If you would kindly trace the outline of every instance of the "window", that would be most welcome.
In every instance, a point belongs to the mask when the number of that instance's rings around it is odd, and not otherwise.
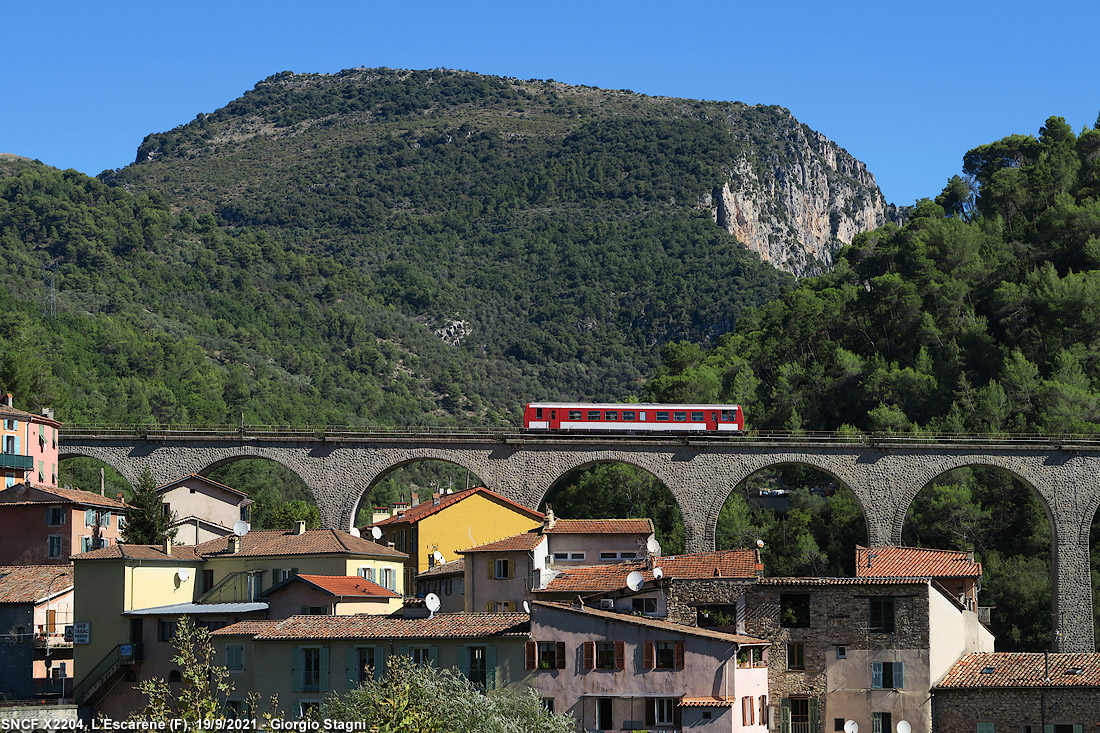
[[[654,723],[657,725],[669,726],[674,724],[675,706],[676,698],[656,698],[655,703],[655,718]]]
[[[175,634],[176,627],[177,623],[175,619],[161,619],[158,623],[158,641],[165,642],[170,642]]]
[[[684,642],[663,641],[646,642],[646,656],[652,655],[652,661],[645,666],[657,669],[678,669],[683,667],[684,649]]]
[[[353,662],[355,666],[355,671],[352,679],[361,683],[375,678],[376,660],[376,649],[372,646],[366,647],[357,647],[352,650]]]
[[[99,537],[97,541],[93,536],[82,536],[81,540],[82,552],[88,552],[92,550],[107,547],[109,543],[108,538]]]
[[[599,669],[604,670],[622,670],[625,666],[625,644],[621,641],[601,641],[597,642],[589,641],[583,643],[583,661],[585,670]]]
[[[48,538],[48,557],[53,558],[58,558],[62,557],[62,535],[50,535]]]
[[[836,659],[847,659],[846,652],[846,646],[842,645],[836,647]]]
[[[430,666],[434,664],[435,655],[433,647],[413,647],[408,651],[415,665],[420,666]]]
[[[615,658],[615,644],[612,642],[596,642],[596,669],[616,669]]]
[[[537,643],[537,667],[540,669],[563,669],[565,660],[564,655],[564,642],[543,641]]]
[[[244,669],[243,655],[244,649],[243,645],[235,644],[230,644],[226,646],[226,667],[231,671],[240,671]]]
[[[656,411],[656,420],[660,422],[667,422],[669,419],[669,412],[665,411]]]
[[[367,580],[372,582],[374,581],[375,573],[374,568],[364,566],[359,568],[358,575],[363,578]]]
[[[693,411],[691,414],[691,422],[700,422],[704,421],[704,412],[697,412]]]
[[[872,662],[872,689],[898,689],[902,688],[904,684],[903,675],[903,662]]]
[[[810,596],[806,594],[780,594],[780,626],[787,628],[804,628],[810,626]]]
[[[227,718],[234,720],[241,719],[245,717],[247,707],[243,700],[236,700],[230,699],[226,701],[226,706]]]
[[[246,504],[239,505],[239,517],[241,521],[250,522],[250,505]]]
[[[578,421],[582,419],[582,412],[578,410],[568,410],[568,419],[571,421]]]
[[[597,410],[588,410],[587,413],[587,421],[600,421],[600,412]]]
[[[895,633],[895,599],[891,597],[870,597],[869,631],[873,633]]]
[[[493,579],[512,579],[512,560],[505,558],[495,559],[493,567],[494,569]]]
[[[204,593],[213,588],[214,582],[214,571],[211,569],[203,569],[201,577],[201,592]]]
[[[395,572],[393,568],[382,568],[379,572],[379,584],[390,590],[395,590]]]
[[[618,421],[618,411],[605,411],[604,416],[604,420],[611,421]]]
[[[614,560],[618,559],[618,552],[600,552],[600,560]]]
[[[872,712],[872,733],[893,733],[893,728],[892,724],[891,713],[887,712]]]
[[[806,698],[789,698],[782,701],[784,703],[782,707],[789,709],[791,726],[790,730],[809,731],[811,701],[816,712],[816,708],[817,700]],[[784,728],[786,731],[786,726],[784,721]]]
[[[60,526],[64,524],[65,514],[61,507],[48,507],[46,511],[46,522],[48,526]]]
[[[633,421],[636,419],[636,415],[634,411],[622,411],[622,421]]]
[[[976,727],[976,733],[995,733],[995,724],[991,722],[977,722]]]
[[[316,700],[298,700],[298,710],[300,718],[305,719],[312,716],[319,710],[320,702]]]
[[[581,561],[585,560],[585,552],[555,552],[552,557],[556,561]]]
[[[631,598],[632,611],[636,613],[651,614],[657,614],[657,598]]]
[[[91,527],[95,526],[96,522],[96,513],[94,509],[86,509],[85,512],[85,527]]]
[[[541,697],[541,702],[543,709],[552,714],[555,712],[554,698],[550,697]]]
[[[673,417],[674,421],[679,422],[687,422],[687,415],[686,411],[673,411]]]
[[[502,602],[500,601],[490,601],[486,603],[486,613],[497,613],[516,612],[516,601],[510,601]]]
[[[755,723],[754,716],[754,700],[752,696],[742,696],[742,725],[752,725]]]
[[[120,531],[125,528],[126,524],[126,519],[125,515],[119,515],[117,519],[117,527]]]
[[[834,718],[834,731],[844,731],[844,727],[845,719],[843,718]]]
[[[302,662],[302,691],[309,692],[314,692],[321,691],[321,648],[315,647],[305,647],[300,650]]]
[[[786,648],[787,654],[787,669],[792,670],[805,670],[804,649],[804,644],[800,643],[788,643]]]
[[[467,648],[468,660],[468,669],[467,678],[473,685],[481,689],[487,689],[487,648],[483,646],[472,646]]]

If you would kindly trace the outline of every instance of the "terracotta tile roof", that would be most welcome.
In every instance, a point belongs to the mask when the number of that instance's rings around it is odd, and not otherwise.
[[[163,547],[158,545],[138,545],[121,543],[75,555],[71,559],[78,560],[97,560],[122,559],[155,560],[187,563],[200,562],[204,559],[196,553],[195,546],[181,545],[172,545],[171,555],[165,553]]]
[[[911,577],[899,578],[894,577],[884,578],[839,578],[817,577],[764,577],[757,581],[759,585],[792,586],[833,586],[856,585],[920,585],[928,582],[928,578]]]
[[[966,655],[957,662],[935,689],[981,688],[1100,687],[1100,653],[1062,653],[979,652]]]
[[[680,698],[678,702],[681,707],[698,707],[702,708],[721,707],[732,707],[737,704],[737,697],[724,697],[706,696],[704,697],[686,697]]]
[[[461,554],[480,552],[533,551],[544,539],[540,527],[532,530],[495,541],[466,549],[456,551]]]
[[[80,505],[104,507],[121,511],[127,509],[127,505],[113,498],[104,496],[88,491],[50,487],[38,485],[17,484],[0,492],[0,505],[7,504],[53,504],[62,503]]]
[[[664,579],[676,579],[742,578],[755,580],[762,569],[756,550],[739,549],[663,557],[655,561],[655,566],[662,568]],[[629,573],[635,571],[641,572],[646,582],[654,580],[653,571],[648,569],[646,560],[566,569],[551,580],[545,588],[536,593],[557,593],[564,592],[595,593],[612,591],[626,587],[626,578]]]
[[[974,562],[971,555],[964,551],[906,547],[898,546],[880,546],[872,547],[868,559],[868,548],[856,545],[856,569],[858,577],[908,577],[957,578],[982,578],[982,564]]]
[[[46,417],[43,415],[30,412],[10,406],[0,404],[0,415],[13,416],[19,418],[26,419],[38,423],[43,423],[60,426],[62,424],[55,419]]]
[[[387,597],[402,597],[397,593],[387,589],[369,580],[355,576],[332,576],[305,574],[293,576],[293,579],[303,581],[312,585],[335,596],[356,598]]]
[[[71,565],[26,565],[22,566],[0,566],[0,604],[31,604],[47,600],[47,594],[52,598],[73,588],[73,571]]]
[[[257,640],[359,639],[419,639],[442,638],[479,638],[509,636],[525,637],[529,635],[529,615],[522,613],[457,613],[453,614],[437,614],[432,618],[404,618],[365,614],[341,616],[293,616],[256,635]]]
[[[205,558],[232,557],[266,557],[290,555],[325,554],[344,554],[402,560],[408,557],[406,554],[364,538],[354,536],[347,532],[331,529],[308,530],[299,536],[292,530],[260,530],[250,531],[241,538],[240,552],[234,554],[229,551],[230,536],[220,537],[195,546],[196,551]]]
[[[156,492],[162,492],[178,486],[190,479],[197,479],[212,486],[238,495],[242,497],[247,497],[246,493],[221,483],[195,473],[191,473],[164,484],[156,488]]]
[[[255,636],[280,623],[278,620],[243,620],[211,632],[211,636]]]
[[[553,528],[545,528],[541,531],[546,534],[652,534],[654,530],[653,521],[648,518],[602,519],[559,519],[555,521]]]
[[[542,607],[642,626],[673,633],[715,639],[739,644],[766,645],[770,644],[769,640],[738,634],[731,634],[648,617],[602,610],[559,602],[535,601],[531,603],[535,608],[534,615],[537,622],[538,607]]]
[[[464,574],[464,559],[460,558],[441,565],[437,565],[419,574],[415,577],[428,579],[436,577],[441,577],[451,575],[460,575]]]
[[[483,487],[477,487],[440,497],[440,502],[437,506],[430,497],[425,501],[410,507],[402,514],[396,515],[367,526],[386,526],[407,523],[412,524],[476,494],[480,494],[528,515],[533,519],[541,520],[544,515],[536,510],[531,509]]]

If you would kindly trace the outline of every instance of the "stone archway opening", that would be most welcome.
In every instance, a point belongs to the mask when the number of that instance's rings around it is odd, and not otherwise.
[[[781,464],[758,470],[739,483],[731,492],[719,512],[715,532],[715,549],[754,547],[763,542],[761,557],[767,576],[805,576],[850,577],[855,575],[855,545],[867,543],[867,524],[860,504],[848,487],[827,472],[803,464]]]
[[[249,512],[252,530],[291,529],[296,521],[305,520],[311,529],[320,527],[320,516],[313,495],[302,478],[295,472],[274,460],[254,457],[229,460],[203,472],[206,477],[244,493],[253,501]]]
[[[120,491],[128,502],[132,498],[134,491],[128,480],[118,471],[109,464],[89,456],[70,456],[61,458],[58,463],[58,485],[63,488],[80,489],[101,494],[115,499]]]
[[[411,504],[413,492],[417,495],[417,501],[429,501],[434,493],[447,494],[484,486],[482,479],[468,469],[456,463],[437,459],[419,459],[396,466],[380,475],[362,495],[355,513],[354,526],[359,527],[372,524],[374,508],[392,510],[398,503]]]
[[[1008,471],[990,466],[968,466],[945,472],[922,487],[908,507],[902,533],[902,542],[906,546],[972,551],[983,572],[978,599],[979,607],[991,607],[989,628],[995,636],[997,651],[1042,651],[1051,649],[1052,619],[1052,521],[1046,508],[1034,489]]]
[[[646,470],[625,462],[607,461],[587,464],[569,471],[553,483],[540,504],[540,510],[545,511],[548,504],[552,507],[557,517],[572,519],[630,518],[647,517],[653,520],[656,538],[661,544],[663,555],[683,554],[685,545],[684,525],[680,508],[673,494],[661,480]]]

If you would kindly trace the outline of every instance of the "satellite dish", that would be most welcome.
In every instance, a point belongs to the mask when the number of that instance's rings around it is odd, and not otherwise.
[[[450,495],[454,493],[453,488],[448,488],[446,492],[447,495]]]
[[[642,585],[644,581],[643,575],[637,571],[632,571],[627,577],[626,581],[628,588],[632,591],[637,591]]]
[[[371,535],[375,541],[381,539],[382,535],[382,531],[377,526],[371,527]]]
[[[437,550],[433,552],[433,557],[436,564],[445,564],[445,560],[443,554]]]
[[[350,534],[355,537],[360,537],[361,533],[359,529],[354,527],[353,527],[349,530],[349,534]]]
[[[896,727],[897,733],[911,733],[912,727],[910,723],[906,720],[902,720],[897,723]]]
[[[763,540],[758,538],[756,541],[756,544],[758,548],[763,548],[765,544]]]
[[[655,537],[650,537],[647,541],[646,546],[649,553],[656,556],[661,556],[661,548],[660,544]]]
[[[844,724],[844,729],[845,733],[858,733],[859,726],[857,722],[849,719]]]
[[[653,570],[653,575],[655,579],[659,579],[663,577],[663,569],[660,567],[655,567]]]
[[[438,595],[429,592],[425,598],[425,605],[433,617],[436,611],[438,611],[441,606],[441,602]]]
[[[188,568],[179,568],[177,571],[177,576],[181,582],[185,582],[189,579],[190,575]]]
[[[236,536],[242,537],[249,531],[250,527],[249,523],[245,521],[241,520],[235,523],[233,527],[233,531]]]
[[[529,602],[525,600],[522,604],[523,609],[524,613],[530,614],[530,607]]]

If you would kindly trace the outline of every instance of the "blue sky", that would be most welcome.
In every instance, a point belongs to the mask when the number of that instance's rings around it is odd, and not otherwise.
[[[1063,115],[1075,130],[1094,124],[1100,111],[1100,66],[1095,55],[1100,3],[944,2],[719,2],[703,3],[590,1],[537,3],[465,2],[286,2],[94,3],[61,1],[52,3],[9,3],[4,12],[4,40],[0,47],[0,150],[93,175],[130,164],[144,135],[166,130],[225,105],[262,79],[279,71],[334,72],[350,67],[451,68],[522,78],[538,78],[659,95],[781,105],[866,163],[891,203],[906,204],[938,193],[971,147],[1014,133],[1035,133],[1049,115]]]

